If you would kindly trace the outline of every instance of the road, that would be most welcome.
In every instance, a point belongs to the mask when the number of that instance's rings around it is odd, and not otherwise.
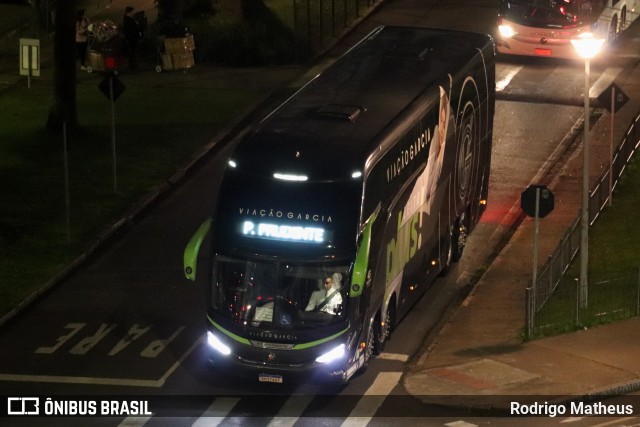
[[[500,58],[497,68],[497,97],[489,206],[481,222],[469,241],[463,258],[445,278],[439,279],[396,329],[385,350],[363,375],[356,376],[346,388],[338,390],[315,384],[266,385],[210,373],[205,365],[203,340],[206,300],[205,274],[193,285],[183,278],[181,262],[183,248],[198,225],[212,210],[221,173],[235,141],[220,147],[175,190],[118,237],[112,240],[87,264],[0,330],[0,395],[51,396],[62,394],[81,396],[165,396],[166,412],[142,417],[117,417],[91,420],[94,425],[218,425],[326,425],[383,425],[386,417],[404,416],[393,423],[411,425],[419,417],[422,425],[446,425],[462,420],[441,408],[420,406],[398,384],[405,365],[423,349],[445,313],[504,243],[517,220],[520,192],[531,183],[546,184],[557,174],[562,161],[572,154],[582,115],[583,66],[582,62]],[[392,0],[346,38],[355,42],[379,24],[443,26],[490,32],[496,18],[489,1],[451,2],[444,6],[424,7],[424,15],[409,14],[407,6],[419,0]],[[623,54],[614,54],[592,64],[593,93],[639,60],[638,24],[619,46]],[[344,45],[331,51],[319,69],[343,52]],[[63,421],[70,425],[86,425],[86,420],[75,418]],[[48,425],[47,420],[30,419],[28,425]],[[477,419],[465,418],[466,425],[482,424]],[[595,425],[577,419],[577,426]],[[178,411],[185,416],[167,419]],[[426,417],[446,417],[427,421]]]

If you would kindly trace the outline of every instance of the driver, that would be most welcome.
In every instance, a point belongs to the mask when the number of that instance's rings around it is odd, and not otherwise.
[[[305,311],[314,311],[322,302],[325,299],[327,292],[323,284],[319,282],[318,289],[314,291],[311,295],[310,299],[306,308],[305,307]]]
[[[342,296],[340,293],[342,275],[339,273],[335,273],[330,277],[326,278],[324,282],[324,287],[326,291],[326,295],[322,301],[314,308],[317,311],[328,313],[334,315],[338,314],[338,310],[342,303]]]

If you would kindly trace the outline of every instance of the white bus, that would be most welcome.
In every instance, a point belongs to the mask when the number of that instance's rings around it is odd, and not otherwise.
[[[576,58],[577,54],[570,41],[583,33],[591,33],[595,36],[611,42],[637,18],[640,0],[502,0],[498,20],[498,31],[496,43],[498,52],[503,54],[565,58]]]

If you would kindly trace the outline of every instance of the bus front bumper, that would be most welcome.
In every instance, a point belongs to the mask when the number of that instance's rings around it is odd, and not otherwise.
[[[249,357],[230,351],[222,350],[211,342],[212,333],[208,332],[208,353],[207,358],[209,365],[213,372],[228,375],[247,377],[260,382],[281,383],[309,381],[314,382],[347,382],[363,364],[364,354],[357,357],[349,357],[342,343],[343,353],[332,358],[323,363],[318,361],[321,357],[310,357],[308,361],[294,363],[286,357],[286,353],[264,349],[257,350]]]

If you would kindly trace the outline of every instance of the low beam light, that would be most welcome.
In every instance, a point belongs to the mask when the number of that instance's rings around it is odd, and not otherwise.
[[[356,178],[358,178],[362,176],[362,172],[358,171],[354,171],[351,175],[351,177],[355,179]]]
[[[237,165],[235,161],[231,160],[229,160],[228,163],[229,166],[233,168],[236,168]]]
[[[341,344],[330,351],[317,358],[316,357],[316,362],[324,364],[334,361],[344,356],[345,352],[345,344]]]
[[[231,354],[231,349],[220,341],[212,332],[208,331],[207,334],[207,341],[210,346],[225,356]]]

